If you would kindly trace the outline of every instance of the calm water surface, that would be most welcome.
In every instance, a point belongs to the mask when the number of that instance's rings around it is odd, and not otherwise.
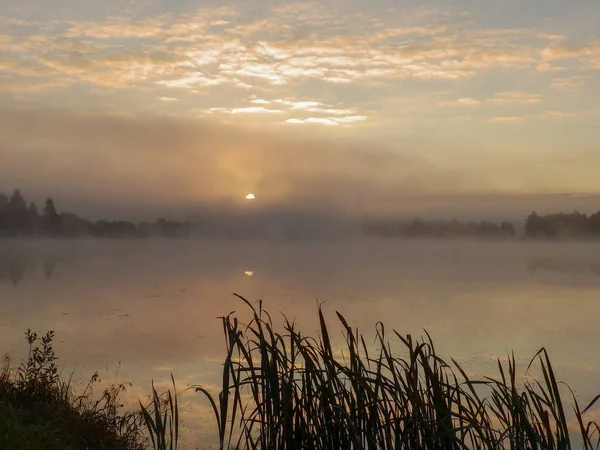
[[[152,379],[166,388],[171,371],[182,389],[190,384],[216,385],[223,356],[222,330],[217,317],[236,311],[247,319],[247,307],[230,295],[235,291],[251,300],[260,299],[280,324],[278,311],[294,318],[304,333],[317,332],[317,304],[321,301],[335,331],[335,310],[344,314],[349,322],[371,336],[377,320],[404,334],[423,335],[423,328],[430,333],[441,356],[458,360],[474,375],[495,375],[495,360],[513,349],[523,368],[542,345],[549,350],[559,377],[574,388],[578,397],[586,404],[600,389],[600,245],[586,244],[419,242],[370,240],[340,243],[314,242],[305,243],[209,242],[0,242],[0,350],[17,361],[27,352],[23,334],[28,327],[37,331],[56,330],[56,351],[64,370],[82,382],[97,370],[106,382],[128,383],[128,401],[146,397]],[[216,430],[203,400],[189,391],[181,397],[184,414],[184,440],[191,448],[204,447]]]

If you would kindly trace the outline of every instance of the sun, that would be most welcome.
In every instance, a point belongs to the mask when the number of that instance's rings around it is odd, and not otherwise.
[[[256,198],[254,194],[250,193],[248,194],[247,194],[245,198],[248,200],[254,200]]]

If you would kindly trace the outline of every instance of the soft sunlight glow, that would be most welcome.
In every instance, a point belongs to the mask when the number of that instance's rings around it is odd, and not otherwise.
[[[250,193],[245,197],[248,200],[254,200],[256,198],[254,194]]]
[[[245,275],[249,277],[255,276],[254,275],[254,271],[245,271]]]

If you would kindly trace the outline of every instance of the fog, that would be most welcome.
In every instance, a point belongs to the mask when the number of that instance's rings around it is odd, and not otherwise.
[[[570,195],[536,192],[523,188],[521,192],[501,190],[492,182],[500,175],[526,171],[527,167],[515,164],[511,167],[508,155],[503,161],[502,172],[491,175],[488,158],[481,156],[482,168],[477,168],[476,160],[448,162],[435,157],[437,142],[411,138],[386,148],[352,138],[351,132],[344,138],[336,130],[326,131],[290,126],[258,131],[238,126],[220,124],[210,120],[156,117],[129,117],[103,114],[32,109],[4,110],[0,114],[0,191],[8,195],[13,188],[20,188],[26,197],[39,202],[49,196],[54,198],[59,208],[95,220],[102,218],[136,220],[166,216],[176,218],[202,216],[222,217],[226,220],[253,217],[258,226],[284,219],[319,224],[329,224],[370,215],[392,215],[440,217],[459,217],[519,220],[532,209],[551,211],[566,209],[593,210],[599,198],[593,195]],[[257,198],[251,205],[243,199],[251,191]]]
[[[70,348],[67,359],[70,363],[104,367],[121,359],[134,368],[139,358],[180,364],[177,358],[203,359],[220,355],[218,324],[215,318],[236,309],[244,315],[244,306],[229,295],[235,291],[255,301],[262,297],[268,310],[296,317],[308,332],[316,331],[316,301],[324,301],[329,314],[338,309],[356,324],[369,330],[379,320],[404,332],[422,334],[423,328],[451,340],[439,344],[454,357],[463,355],[466,360],[481,352],[500,355],[507,349],[514,349],[525,359],[540,346],[563,351],[565,334],[585,348],[597,341],[588,337],[595,332],[596,291],[600,288],[600,246],[587,244],[423,242],[362,240],[349,243],[232,243],[201,240],[193,242],[138,241],[106,242],[81,240],[68,242],[32,242],[0,241],[0,327],[7,352],[17,351],[22,331],[27,328],[56,329]],[[210,343],[209,348],[197,340],[185,341],[190,333],[203,335]]]

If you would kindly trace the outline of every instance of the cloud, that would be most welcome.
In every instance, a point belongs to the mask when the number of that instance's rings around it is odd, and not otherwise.
[[[540,113],[517,116],[497,116],[486,119],[488,122],[499,123],[520,123],[528,121],[551,120],[576,119],[600,116],[600,110],[574,110],[568,111],[548,110]]]
[[[230,110],[230,114],[245,114],[249,113],[256,114],[256,113],[263,114],[280,114],[284,111],[278,110],[269,109],[262,107],[247,107],[243,108],[234,108]]]
[[[541,95],[532,93],[513,91],[515,92],[504,92],[496,94],[490,101],[497,104],[523,104],[521,105],[541,103],[542,99]]]
[[[320,124],[330,126],[339,126],[340,124],[339,122],[331,118],[312,118],[310,117],[305,119],[291,118],[286,120],[286,123],[293,124]]]
[[[586,48],[581,46],[576,46],[565,44],[557,44],[546,48],[542,52],[542,56],[544,60],[549,61],[564,59],[577,58],[581,56],[586,53]]]
[[[124,16],[111,16],[99,21],[59,22],[45,25],[52,30],[46,33],[26,35],[11,47],[18,57],[37,58],[54,70],[101,87],[124,88],[153,84],[170,88],[193,89],[226,85],[248,88],[294,86],[309,80],[330,84],[387,82],[407,79],[430,80],[457,80],[476,76],[494,68],[534,68],[557,58],[578,53],[581,49],[558,44],[554,40],[544,39],[552,45],[542,50],[533,46],[539,34],[534,30],[459,28],[450,24],[464,20],[460,16],[452,17],[440,10],[415,11],[387,17],[365,12],[339,14],[322,4],[311,3],[310,12],[302,2],[264,9],[260,15],[250,8],[200,8],[192,12],[158,15],[141,19]]]
[[[337,108],[332,105],[316,101],[298,100],[287,98],[283,99],[277,99],[272,102],[274,102],[288,107],[292,113],[299,112],[318,113],[328,115],[336,115],[351,116],[357,114],[357,110],[355,109],[341,107]]]
[[[490,118],[492,119],[489,120],[494,123],[512,123],[521,122],[527,119],[526,117],[522,116],[498,116]]]
[[[6,42],[0,88],[2,96],[23,105],[37,102],[87,108],[93,104],[106,110],[132,114],[143,112],[148,98],[171,115],[210,116],[222,122],[296,125],[321,124],[325,128],[383,126],[398,132],[393,122],[409,128],[417,114],[429,114],[441,106],[480,114],[494,107],[537,105],[566,93],[576,76],[588,76],[591,82],[596,74],[580,73],[600,65],[596,39],[572,43],[569,37],[531,28],[507,29],[483,25],[473,17],[437,8],[367,10],[321,3],[287,3],[283,5],[265,4],[258,7],[242,4],[231,7],[205,7],[162,14],[150,8],[141,13],[115,12],[84,20],[19,21],[9,24],[0,42]],[[534,80],[536,85],[556,92],[514,93],[515,86],[532,90],[515,80]],[[422,93],[443,90],[454,92],[445,96],[422,97],[408,113],[404,104]],[[451,119],[446,111],[429,115],[422,123],[439,120],[457,121],[466,119],[463,111]],[[500,117],[518,115],[506,109],[489,115]],[[168,98],[181,99],[167,106]]]
[[[551,88],[563,90],[574,90],[581,87],[583,85],[584,79],[580,76],[572,76],[570,77],[561,77],[553,79],[550,85]]]
[[[579,45],[574,45],[563,42],[551,45],[545,48],[541,53],[543,60],[551,62],[556,61],[562,61],[575,60],[580,63],[581,68],[591,69],[600,69],[600,37],[594,36],[589,39],[585,44]]]
[[[465,98],[460,98],[456,100],[443,101],[439,102],[440,107],[441,106],[477,106],[482,104],[481,100],[469,97],[463,97]]]
[[[365,116],[349,116],[345,117],[321,117],[295,118],[286,119],[286,123],[291,124],[317,124],[329,126],[338,126],[352,123],[366,120],[368,118]]]
[[[562,117],[573,118],[597,117],[600,116],[600,109],[592,109],[588,110],[566,111],[549,111],[545,113],[548,115],[553,117],[564,118]]]
[[[60,79],[51,79],[51,80],[36,78],[17,77],[0,73],[0,92],[9,92],[18,94],[27,93],[37,93],[47,91],[52,91],[65,88],[71,85],[70,80]]]
[[[488,99],[477,99],[470,97],[466,97],[450,100],[443,100],[438,103],[441,106],[452,106],[469,107],[478,106],[484,104],[502,105],[511,104],[517,104],[524,105],[541,103],[542,99],[541,94],[522,92],[501,92]]]
[[[43,56],[39,58],[40,62],[57,73],[71,77],[75,79],[103,87],[124,88],[139,86],[143,83],[147,83],[176,71],[182,62],[172,55],[159,52],[152,52],[144,50],[122,50],[117,53],[88,56],[76,53],[68,56],[60,56],[56,54],[49,56]]]
[[[538,71],[543,72],[558,72],[568,70],[565,66],[548,63],[546,62],[547,63],[542,63],[537,65],[536,67]]]
[[[312,100],[300,99],[289,97],[278,99],[269,100],[263,99],[258,99],[255,95],[251,95],[247,100],[250,106],[230,107],[211,107],[202,112],[212,115],[216,114],[227,115],[243,115],[250,114],[271,115],[284,116],[277,119],[280,123],[295,124],[319,124],[332,126],[348,125],[367,120],[367,116],[360,113],[358,109],[354,108],[347,108],[342,105],[338,107],[328,104]],[[273,107],[266,107],[270,105]]]

